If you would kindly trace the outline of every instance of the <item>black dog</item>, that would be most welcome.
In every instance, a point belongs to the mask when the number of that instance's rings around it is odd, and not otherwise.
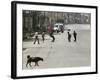
[[[30,57],[30,55],[27,56],[27,61],[26,68],[29,63],[30,67],[32,67],[31,64],[31,62],[34,62],[35,64],[35,66],[39,66],[38,63],[38,61],[43,61],[43,58],[39,57]]]

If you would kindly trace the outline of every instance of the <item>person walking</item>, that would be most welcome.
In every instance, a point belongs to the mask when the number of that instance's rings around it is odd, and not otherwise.
[[[39,45],[40,43],[39,44],[38,32],[35,32],[35,36],[34,34],[35,38],[34,45],[36,42],[37,40]]]
[[[52,43],[53,41],[54,43],[55,39],[53,32],[54,34],[54,31],[49,25],[48,30],[49,34],[52,39]]]
[[[67,31],[68,35],[68,41],[71,42],[71,34],[68,32]]]
[[[50,38],[51,36],[53,40],[51,41],[54,42],[55,40],[55,36],[54,38],[53,30],[50,34]]]
[[[74,42],[78,41],[77,40],[77,32],[76,34],[75,29],[73,33],[74,38]]]
[[[45,37],[45,32],[42,32],[42,39],[44,43]]]

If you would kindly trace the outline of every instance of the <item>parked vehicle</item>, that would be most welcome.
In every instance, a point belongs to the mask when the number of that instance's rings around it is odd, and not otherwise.
[[[55,26],[53,28],[54,32],[58,32],[56,33],[61,32],[63,33],[64,29],[64,25],[61,23],[57,23],[53,25]]]

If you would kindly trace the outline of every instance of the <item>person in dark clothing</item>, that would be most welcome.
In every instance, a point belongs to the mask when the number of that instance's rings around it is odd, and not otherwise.
[[[49,25],[48,30],[49,34],[52,39],[53,39],[52,42],[56,41],[55,40],[54,33],[53,35],[54,31]]]
[[[51,36],[53,40],[51,41],[54,42],[55,40],[55,38],[53,34],[53,30],[50,34],[50,38]]]
[[[39,45],[40,43],[39,44],[38,32],[36,32],[35,35],[35,39],[34,44],[35,44],[37,40]]]
[[[71,34],[68,32],[67,31],[68,35],[68,41],[71,42]]]
[[[74,42],[78,41],[77,40],[77,34],[74,30],[73,34],[74,38]]]
[[[42,39],[44,43],[45,37],[45,32],[42,33]]]
[[[61,26],[61,30],[62,34],[64,32],[64,28],[65,27]]]

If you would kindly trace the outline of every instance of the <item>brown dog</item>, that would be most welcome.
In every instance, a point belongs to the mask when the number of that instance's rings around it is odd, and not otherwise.
[[[26,68],[29,63],[30,67],[32,67],[31,64],[31,62],[34,62],[35,64],[35,66],[39,66],[38,63],[39,61],[43,61],[43,58],[39,57],[30,57],[30,55],[27,56],[27,61],[26,66]]]

